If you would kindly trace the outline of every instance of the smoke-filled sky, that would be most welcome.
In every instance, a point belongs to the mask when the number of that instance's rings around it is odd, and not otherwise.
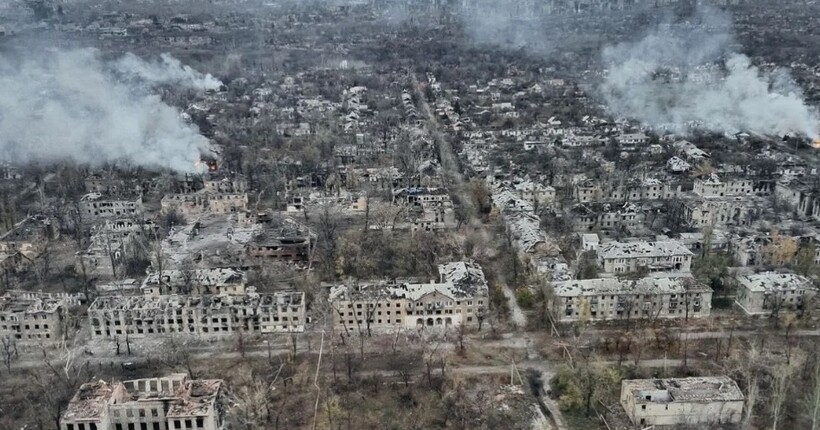
[[[216,79],[183,66],[170,56],[163,56],[161,62],[146,62],[130,54],[113,63],[106,63],[94,48],[30,53],[23,56],[0,54],[0,158],[21,162],[35,161],[52,162],[71,160],[96,166],[106,163],[193,172],[201,152],[207,148],[208,141],[182,119],[178,110],[164,103],[160,97],[150,92],[150,85],[167,83],[197,89],[208,89],[219,85]]]
[[[754,66],[747,56],[731,51],[730,20],[725,14],[710,8],[702,8],[686,22],[660,26],[637,42],[607,47],[602,55],[608,74],[599,89],[610,111],[616,116],[636,119],[648,125],[677,132],[686,132],[695,129],[732,133],[747,131],[771,135],[798,133],[812,138],[817,137],[820,118],[816,109],[806,105],[799,88],[784,69],[768,73]]]

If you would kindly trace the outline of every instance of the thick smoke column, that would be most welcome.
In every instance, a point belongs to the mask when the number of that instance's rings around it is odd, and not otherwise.
[[[29,56],[21,60],[0,55],[0,157],[17,162],[39,161],[56,162],[67,160],[94,165],[117,163],[154,169],[167,168],[179,171],[193,171],[201,153],[208,145],[208,141],[193,128],[182,121],[179,111],[163,103],[159,96],[150,94],[144,86],[120,81],[100,58],[97,50],[83,49],[62,52],[58,51]]]
[[[816,110],[806,105],[798,87],[785,70],[779,70],[773,73],[765,73],[753,65],[747,56],[730,51],[729,20],[719,12],[710,9],[700,11],[693,19],[697,25],[687,23],[662,26],[638,42],[623,44],[606,48],[603,53],[603,60],[609,72],[599,90],[612,113],[619,116],[636,119],[648,125],[678,132],[685,132],[695,129],[733,133],[745,130],[762,134],[777,135],[800,133],[813,138],[818,136],[818,115]]]
[[[203,74],[184,64],[169,54],[161,54],[159,62],[151,62],[145,61],[133,54],[128,53],[115,63],[116,70],[125,76],[155,84],[169,84],[180,85],[200,90],[217,90],[223,83],[210,74]]]

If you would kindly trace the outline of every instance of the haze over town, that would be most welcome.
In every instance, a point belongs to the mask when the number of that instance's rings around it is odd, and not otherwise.
[[[820,2],[807,0],[194,0],[4,0],[0,7],[0,428],[69,430],[274,429],[525,429],[529,430],[726,429],[820,429]]]

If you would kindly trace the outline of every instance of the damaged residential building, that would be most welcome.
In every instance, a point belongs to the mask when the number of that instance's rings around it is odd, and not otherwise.
[[[404,212],[406,222],[396,224],[394,228],[408,228],[412,231],[435,231],[455,228],[457,225],[454,208],[451,198],[444,188],[413,187],[400,189],[394,192],[393,203],[407,208]]]
[[[60,418],[60,430],[165,430],[182,429],[205,430],[221,430],[225,428],[225,416],[228,406],[223,380],[192,380],[183,372],[162,377],[131,380],[110,383],[102,380],[82,384],[73,397]]]
[[[40,256],[49,240],[57,238],[58,234],[56,229],[47,218],[28,217],[15,225],[12,229],[0,236],[0,267],[12,273],[25,270],[36,259]]]
[[[248,197],[246,193],[222,193],[201,192],[197,193],[187,194],[178,193],[165,195],[161,201],[161,207],[164,212],[177,211],[183,215],[186,219],[195,219],[207,214],[223,215],[240,213],[247,211]]]
[[[79,306],[84,300],[82,296],[63,293],[41,293],[13,290],[0,297],[0,337],[7,337],[22,341],[37,341],[60,340],[63,330],[63,323],[71,306]]]
[[[562,322],[613,320],[622,319],[690,318],[704,318],[710,316],[712,291],[709,287],[688,276],[672,277],[650,276],[638,280],[614,278],[602,278],[582,280],[571,280],[554,283],[555,298],[553,302],[553,313]]]
[[[737,424],[741,422],[745,398],[737,383],[727,376],[624,380],[621,384],[620,402],[633,424],[642,428],[649,426],[673,426],[678,425],[707,427],[711,425]]]
[[[310,260],[312,250],[316,240],[316,235],[310,232],[308,227],[289,218],[274,219],[259,228],[245,246],[245,254],[249,263],[258,263],[270,260],[298,262],[305,262]]]
[[[143,213],[142,195],[130,195],[126,193],[122,193],[105,194],[97,192],[92,192],[81,197],[79,204],[79,209],[82,219],[94,221],[113,218],[140,218]]]
[[[239,332],[251,335],[281,333],[301,332],[305,330],[306,313],[304,292],[282,292],[271,294],[259,294],[249,287],[247,293],[240,295],[155,295],[98,297],[88,308],[92,337],[108,339],[120,337],[142,338],[172,334],[180,334],[201,337],[221,337],[235,335]]]
[[[480,326],[489,305],[488,285],[481,267],[474,262],[456,262],[439,265],[439,281],[421,282],[413,280],[403,281],[352,282],[331,286],[329,297],[333,311],[334,329],[360,333],[372,330],[417,329],[428,327]]]
[[[237,269],[227,268],[211,268],[207,269],[169,269],[152,272],[144,279],[141,288],[144,295],[158,296],[180,294],[207,295],[211,294],[220,295],[242,295],[246,294],[247,280],[246,273]]]
[[[117,266],[128,251],[129,246],[133,240],[150,237],[155,231],[156,226],[149,222],[142,223],[129,219],[119,219],[117,220],[107,220],[103,223],[92,227],[90,245],[84,252],[80,253],[81,263],[77,263],[76,269],[80,274],[84,270],[86,274],[94,276],[115,276]]]
[[[760,273],[740,275],[735,278],[736,288],[736,303],[749,315],[776,315],[782,312],[789,312],[804,313],[817,306],[818,287],[809,278],[795,274],[774,272],[769,271]]]
[[[694,254],[681,242],[674,240],[665,240],[652,242],[641,241],[631,242],[625,242],[613,241],[600,245],[597,253],[600,269],[607,273],[614,274],[634,272],[641,270],[652,272],[674,271],[679,272],[689,272]]]

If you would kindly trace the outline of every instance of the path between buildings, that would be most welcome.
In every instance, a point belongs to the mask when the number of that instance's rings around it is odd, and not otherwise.
[[[421,111],[427,119],[427,127],[437,147],[442,167],[451,185],[461,198],[459,199],[470,219],[468,224],[477,228],[485,228],[477,216],[477,211],[472,200],[466,191],[464,178],[459,168],[457,157],[447,137],[441,130],[437,120],[430,108],[425,94],[421,90],[416,74],[411,74],[411,82],[414,88],[419,105]],[[527,326],[526,316],[518,304],[514,293],[509,286],[503,279],[499,279],[499,284],[508,303],[512,322],[516,327],[523,328]]]

